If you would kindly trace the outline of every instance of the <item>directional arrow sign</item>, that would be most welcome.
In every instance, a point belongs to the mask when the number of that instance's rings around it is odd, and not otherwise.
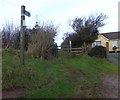
[[[31,16],[30,12],[26,11],[25,12],[24,14],[29,17]]]

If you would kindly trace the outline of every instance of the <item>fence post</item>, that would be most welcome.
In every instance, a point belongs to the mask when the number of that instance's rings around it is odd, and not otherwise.
[[[106,42],[106,57],[108,57],[109,51],[109,42]]]
[[[72,52],[72,48],[71,41],[69,41],[70,47],[70,55]]]

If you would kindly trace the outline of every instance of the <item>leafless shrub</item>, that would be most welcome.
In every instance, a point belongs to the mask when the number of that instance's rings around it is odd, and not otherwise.
[[[54,44],[54,38],[56,35],[58,27],[55,27],[52,23],[48,24],[42,23],[44,24],[37,25],[37,27],[33,28],[32,32],[31,30],[30,42],[28,48],[28,53],[33,57],[40,57],[42,59],[47,58],[49,53],[50,53],[50,51],[52,48]]]

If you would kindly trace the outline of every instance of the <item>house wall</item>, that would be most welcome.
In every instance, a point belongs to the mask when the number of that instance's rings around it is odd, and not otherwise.
[[[109,51],[113,51],[112,44],[112,40],[110,40],[109,43]]]
[[[106,42],[108,42],[108,39],[101,35],[98,35],[98,39],[96,41],[95,39],[95,41],[92,45],[93,48],[95,46],[95,42],[97,41],[101,41],[101,46],[107,47],[106,46]]]
[[[98,39],[96,41],[95,39],[95,41],[92,45],[93,48],[95,46],[95,42],[97,41],[101,41],[101,46],[107,47],[106,46],[106,42],[108,42],[108,49],[109,51],[113,51],[112,42],[113,41],[115,40],[109,40],[105,37],[102,35],[98,35]],[[117,47],[116,51],[120,51],[120,40],[118,40],[118,49]]]

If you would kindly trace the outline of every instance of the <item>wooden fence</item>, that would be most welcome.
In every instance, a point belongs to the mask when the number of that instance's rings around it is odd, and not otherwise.
[[[61,55],[71,55],[69,54],[76,55],[80,55],[84,53],[84,48],[73,48],[69,46],[63,46],[65,47],[58,46],[58,54]]]

